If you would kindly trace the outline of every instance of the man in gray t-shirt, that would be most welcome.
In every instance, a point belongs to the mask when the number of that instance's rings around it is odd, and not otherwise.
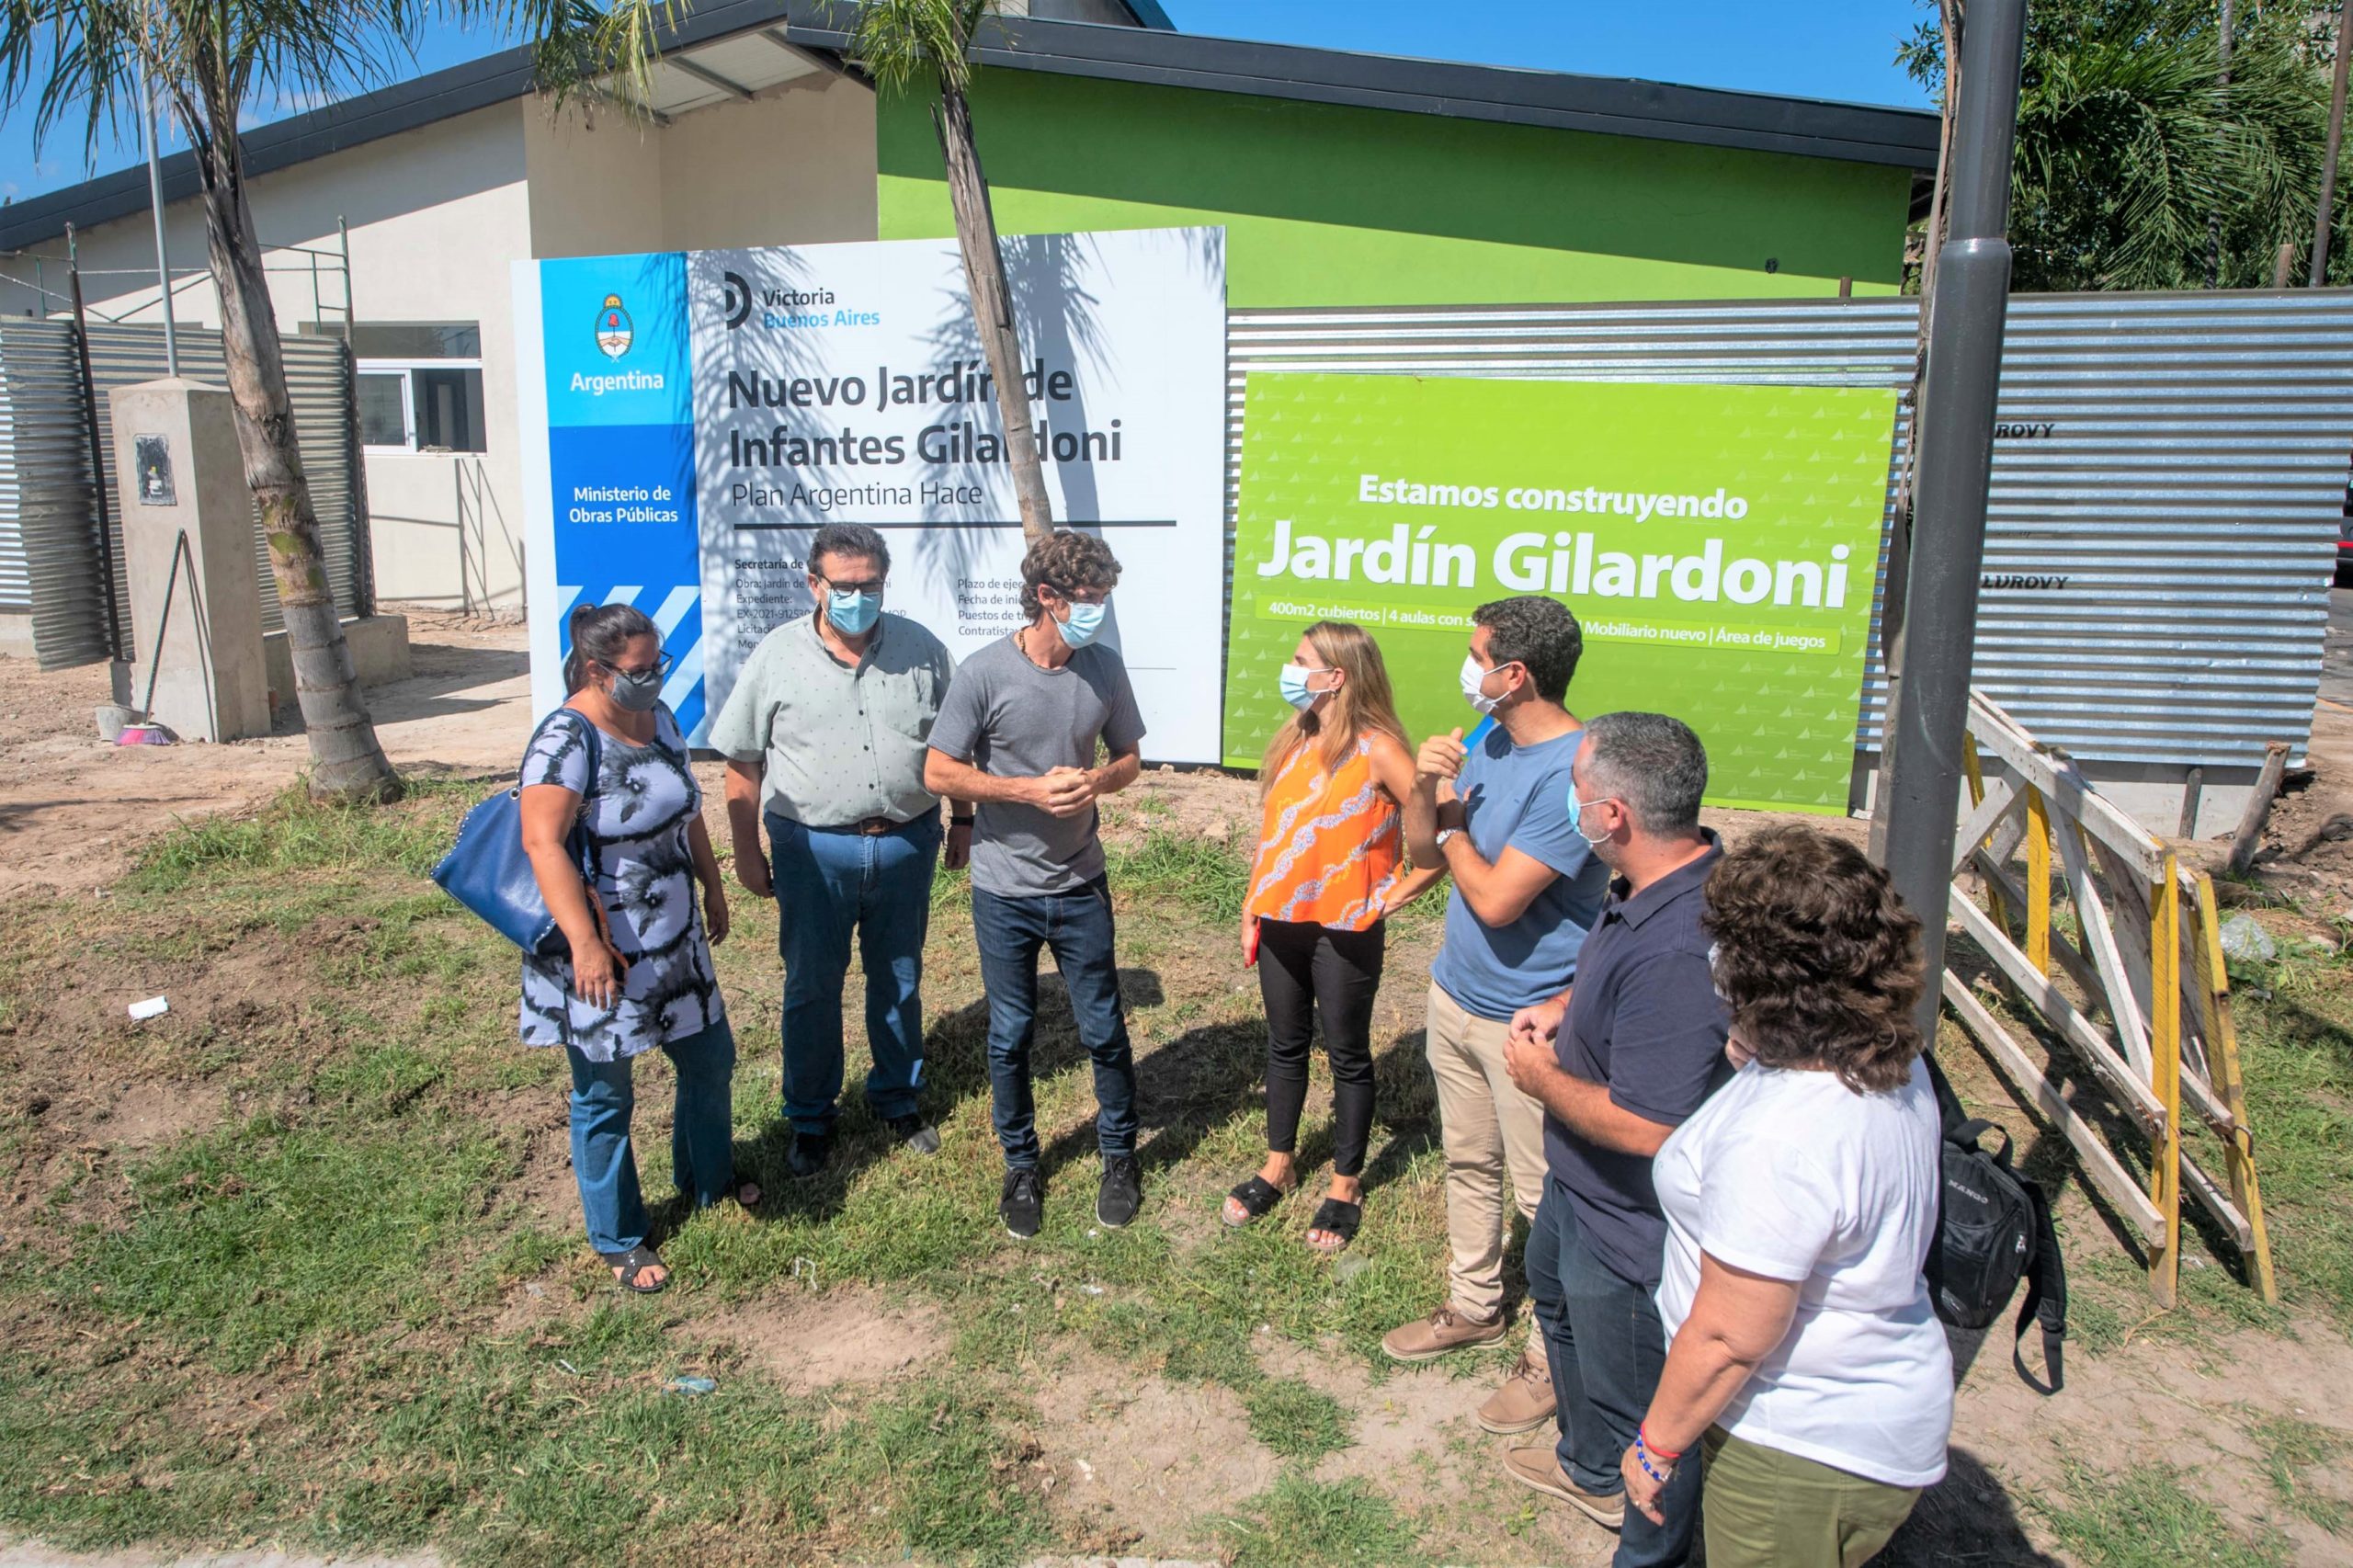
[[[1080,1039],[1093,1059],[1103,1170],[1097,1206],[1097,1221],[1115,1228],[1131,1221],[1141,1204],[1133,1059],[1118,984],[1113,921],[1095,801],[1134,782],[1144,729],[1123,664],[1115,649],[1098,643],[1120,567],[1101,539],[1060,530],[1032,546],[1023,561],[1022,605],[1031,622],[964,661],[929,733],[925,783],[932,791],[978,802],[971,857],[974,924],[990,1013],[988,1043],[994,1119],[1007,1165],[999,1213],[1015,1237],[1033,1236],[1041,1223],[1043,1186],[1030,1070],[1040,950],[1051,947],[1068,993]]]

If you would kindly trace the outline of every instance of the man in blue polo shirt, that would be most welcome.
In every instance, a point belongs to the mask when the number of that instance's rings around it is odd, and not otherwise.
[[[1515,1015],[1505,1051],[1512,1080],[1544,1107],[1547,1183],[1526,1251],[1529,1292],[1548,1349],[1557,1404],[1557,1440],[1506,1449],[1503,1463],[1513,1478],[1620,1532],[1614,1568],[1647,1568],[1687,1561],[1698,1516],[1699,1467],[1677,1468],[1661,1526],[1625,1507],[1620,1463],[1658,1384],[1667,1345],[1653,1297],[1660,1279],[1665,1227],[1652,1180],[1652,1159],[1664,1141],[1731,1073],[1723,1050],[1730,1020],[1711,978],[1703,891],[1722,850],[1697,818],[1707,778],[1704,749],[1688,727],[1665,715],[1620,711],[1592,720],[1574,771],[1578,830],[1615,874],[1608,898],[1580,952],[1574,992]]]
[[[1512,1210],[1532,1221],[1544,1181],[1541,1108],[1508,1080],[1502,1050],[1514,1012],[1557,996],[1576,974],[1579,947],[1603,900],[1608,874],[1569,816],[1571,765],[1582,741],[1582,723],[1563,704],[1582,652],[1581,628],[1564,604],[1540,596],[1524,596],[1478,606],[1461,677],[1465,701],[1495,722],[1466,747],[1461,730],[1426,741],[1418,756],[1415,787],[1403,805],[1404,829],[1415,865],[1441,866],[1452,880],[1442,948],[1433,966],[1426,1032],[1447,1168],[1448,1298],[1430,1316],[1396,1327],[1381,1341],[1387,1356],[1416,1363],[1505,1338],[1504,1260]],[[1552,1418],[1554,1403],[1543,1358],[1532,1346],[1513,1374],[1479,1410],[1480,1425],[1497,1434],[1528,1430]]]

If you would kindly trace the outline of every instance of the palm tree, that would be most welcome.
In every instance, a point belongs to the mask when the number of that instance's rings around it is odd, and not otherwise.
[[[1053,520],[1028,398],[1024,393],[1018,333],[986,180],[978,155],[969,97],[971,42],[985,19],[1009,8],[1006,0],[859,0],[847,53],[886,93],[904,93],[927,81],[938,90],[931,113],[943,153],[952,211],[977,333],[993,378],[1025,538],[1033,542],[1052,532]],[[647,73],[659,50],[660,33],[688,7],[691,0],[516,0],[506,11],[520,17],[536,33],[538,83],[559,105],[574,95],[597,97],[625,109],[649,102]],[[623,87],[618,95],[602,90],[605,79]]]
[[[2313,39],[2305,8],[2283,4],[2234,6],[2232,48],[2221,49],[2215,0],[2040,0],[2029,9],[2013,185],[2014,287],[2037,290],[2248,287],[2268,284],[2282,241],[2307,246],[2325,144],[2329,85],[2325,41]],[[1924,84],[1941,87],[1946,56],[1938,30],[1926,24],[1898,56]]]
[[[1051,534],[1054,524],[1021,374],[1019,341],[987,183],[980,164],[968,92],[972,68],[968,51],[979,25],[1003,0],[864,0],[848,51],[883,91],[899,95],[928,78],[939,96],[930,110],[943,154],[951,208],[976,327],[993,375],[1025,538],[1033,542]]]
[[[190,138],[203,189],[210,268],[221,303],[224,353],[242,458],[261,519],[283,613],[312,761],[310,790],[314,800],[389,801],[403,792],[365,707],[325,574],[315,509],[300,458],[279,335],[267,290],[238,131],[239,115],[256,91],[280,95],[332,90],[372,74],[381,41],[414,46],[419,8],[402,0],[0,0],[0,110],[9,110],[37,90],[36,143],[78,106],[93,146],[101,125],[131,121],[141,112],[142,72],[157,85]]]

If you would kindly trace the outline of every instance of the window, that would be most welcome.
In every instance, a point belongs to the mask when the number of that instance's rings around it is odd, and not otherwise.
[[[350,340],[357,364],[357,395],[361,439],[366,449],[381,452],[486,451],[479,324],[472,323],[358,323],[352,325]],[[304,324],[306,330],[332,332],[331,326]]]

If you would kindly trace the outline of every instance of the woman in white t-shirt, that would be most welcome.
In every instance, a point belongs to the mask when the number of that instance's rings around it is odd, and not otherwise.
[[[1675,1465],[1707,1461],[1701,1518],[1710,1568],[1859,1566],[1880,1550],[1944,1471],[1952,1405],[1950,1357],[1921,1271],[1938,1206],[1939,1120],[1911,1015],[1924,985],[1918,924],[1860,851],[1809,828],[1762,832],[1725,855],[1706,893],[1716,983],[1733,1012],[1729,1052],[1739,1072],[1667,1139],[1654,1160],[1655,1187],[1669,1227],[1657,1306],[1672,1343],[1658,1388],[1623,1463],[1628,1502],[1658,1518],[1656,1499]]]

